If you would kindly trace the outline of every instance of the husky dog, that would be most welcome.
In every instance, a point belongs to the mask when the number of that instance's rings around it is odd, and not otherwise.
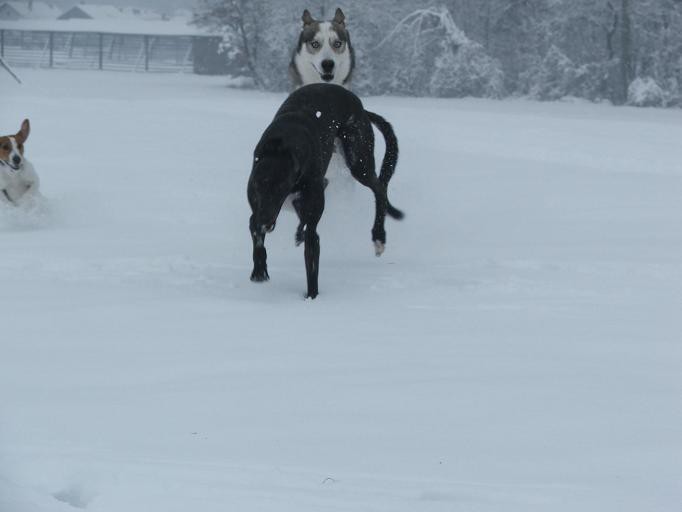
[[[320,83],[339,85],[349,90],[355,66],[355,54],[345,22],[345,15],[341,9],[337,8],[334,18],[330,21],[315,20],[307,9],[303,12],[302,19],[303,24],[297,45],[292,57],[289,70],[294,89],[307,85]],[[346,168],[341,141],[336,140],[334,152],[326,178],[332,185],[332,190],[347,192],[354,189],[354,182]]]
[[[355,56],[351,43],[350,36],[345,24],[345,15],[341,9],[337,9],[332,21],[323,21],[315,20],[306,8],[302,17],[303,27],[289,67],[290,74],[295,88],[316,83],[329,83],[343,86],[349,90],[355,63]]]

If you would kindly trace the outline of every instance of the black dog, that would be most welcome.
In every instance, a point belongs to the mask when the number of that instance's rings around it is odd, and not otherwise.
[[[314,84],[303,87],[292,93],[280,108],[255,149],[253,166],[248,185],[248,199],[253,213],[250,219],[250,230],[253,241],[253,254],[254,268],[250,279],[256,282],[269,281],[264,242],[266,233],[272,232],[283,203],[289,195],[295,194],[294,206],[300,220],[296,236],[297,245],[305,241],[305,260],[307,279],[307,297],[314,299],[318,294],[318,280],[320,245],[316,229],[324,209],[325,174],[333,151],[335,139],[340,139],[347,164],[354,178],[374,192],[376,203],[376,212],[372,235],[378,257],[383,252],[386,241],[384,225],[386,214],[396,219],[402,219],[404,214],[390,204],[387,195],[387,186],[394,172],[398,157],[398,144],[391,125],[381,117],[365,110],[359,98],[341,86],[326,84]],[[375,168],[373,122],[386,139],[386,153],[378,179]]]

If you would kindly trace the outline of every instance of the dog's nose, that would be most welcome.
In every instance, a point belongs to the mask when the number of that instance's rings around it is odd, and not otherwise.
[[[12,161],[15,166],[19,166],[19,165],[21,162],[21,157],[15,155],[12,160]]]
[[[335,64],[333,60],[323,60],[321,64],[322,68],[325,73],[330,73],[333,71]]]

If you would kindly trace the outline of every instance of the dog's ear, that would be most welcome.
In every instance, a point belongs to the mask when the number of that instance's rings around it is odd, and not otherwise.
[[[28,119],[25,119],[22,124],[20,131],[16,135],[16,140],[18,144],[24,144],[28,137],[30,133],[30,123]]]
[[[302,16],[302,19],[304,26],[308,26],[314,24],[316,21],[312,16],[309,10],[305,9]]]
[[[341,9],[337,7],[335,14],[335,18],[334,16],[333,22],[340,25],[345,26],[345,15]]]

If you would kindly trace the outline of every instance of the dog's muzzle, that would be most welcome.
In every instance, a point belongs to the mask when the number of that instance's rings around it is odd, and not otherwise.
[[[334,69],[335,65],[333,61],[329,60],[327,61],[323,61],[322,66],[322,70],[320,70],[314,63],[310,63],[315,70],[320,76],[323,81],[327,82],[331,82],[334,78]]]
[[[335,61],[328,59],[321,62],[322,72],[321,76],[324,81],[329,82],[334,79],[334,75]]]
[[[4,166],[8,167],[11,171],[15,172],[19,172],[21,170],[23,162],[21,161],[20,161],[15,165],[7,161],[1,160],[0,161],[0,166]]]

